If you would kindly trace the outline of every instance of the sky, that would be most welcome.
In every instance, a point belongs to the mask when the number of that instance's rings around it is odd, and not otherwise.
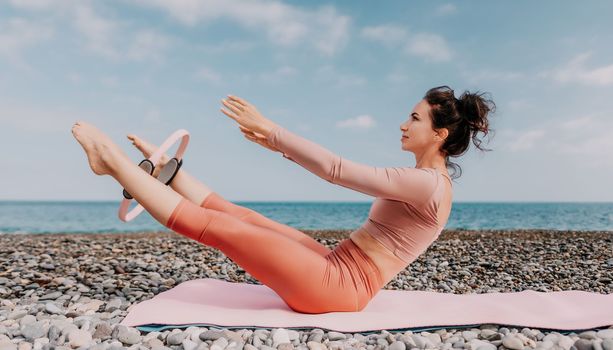
[[[90,169],[84,151],[71,134],[71,127],[78,120],[90,122],[109,135],[136,164],[143,158],[126,137],[130,132],[158,145],[179,128],[191,133],[182,168],[230,201],[371,201],[373,197],[323,180],[292,161],[245,138],[235,122],[220,111],[222,99],[231,93],[250,102],[267,118],[347,159],[377,167],[415,167],[415,155],[401,149],[400,126],[430,87],[449,85],[458,97],[464,91],[488,93],[498,107],[490,117],[491,134],[478,134],[488,152],[479,151],[472,143],[464,156],[450,159],[462,167],[462,176],[454,181],[454,202],[613,201],[613,25],[608,15],[613,12],[613,2],[535,1],[491,2],[386,1],[378,2],[155,0],[0,0],[0,145],[2,149],[0,200],[121,200],[121,186],[110,176],[96,176]]]

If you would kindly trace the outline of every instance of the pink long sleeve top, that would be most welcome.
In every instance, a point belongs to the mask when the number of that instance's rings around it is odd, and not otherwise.
[[[443,176],[450,180],[448,176],[433,168],[395,167],[375,167],[362,164],[340,157],[327,149],[278,125],[271,130],[267,138],[269,144],[281,151],[284,157],[298,164],[326,181],[376,197],[370,209],[367,219],[360,228],[365,230],[374,238],[398,258],[408,264],[417,258],[439,235],[444,227],[444,223],[439,223],[437,215],[438,207],[444,192]]]

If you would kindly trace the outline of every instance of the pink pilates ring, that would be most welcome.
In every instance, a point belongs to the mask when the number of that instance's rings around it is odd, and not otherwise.
[[[189,141],[189,132],[183,129],[179,129],[169,136],[157,150],[148,158],[142,161],[141,164],[146,161],[153,165],[157,163],[165,152],[181,138],[181,143],[176,152],[174,158],[175,160],[179,160],[178,166],[175,171],[175,175],[182,163],[182,158]],[[131,196],[129,196],[130,199],[126,198],[126,192],[124,189],[124,198],[120,205],[118,215],[121,220],[125,222],[130,221],[140,214],[144,209],[144,208],[140,203],[128,212],[129,205],[132,200]],[[153,168],[150,169],[149,174],[153,174]],[[174,177],[174,173],[171,178]]]

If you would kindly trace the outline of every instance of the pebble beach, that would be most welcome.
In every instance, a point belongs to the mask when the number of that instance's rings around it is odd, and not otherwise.
[[[380,331],[367,334],[337,332],[320,329],[297,330],[280,328],[266,329],[226,329],[219,327],[192,327],[148,333],[119,324],[132,306],[185,281],[201,278],[214,278],[232,282],[261,284],[215,248],[205,247],[171,231],[114,234],[0,234],[0,349],[210,349],[214,350],[231,349],[369,349],[470,349],[483,350],[510,349],[613,350],[613,327],[564,334],[554,331],[485,324],[477,328],[442,329],[433,331]],[[577,290],[613,294],[613,232],[604,231],[502,230],[445,230],[429,249],[386,285],[384,289],[434,291],[448,293],[473,293]],[[350,230],[303,231],[332,249],[350,234]]]

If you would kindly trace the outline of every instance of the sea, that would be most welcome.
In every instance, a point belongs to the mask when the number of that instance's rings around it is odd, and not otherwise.
[[[445,228],[464,230],[494,230],[535,229],[589,231],[613,231],[613,202],[454,202],[451,215]],[[170,231],[145,211],[131,221],[123,222],[118,217],[119,201],[0,201],[0,234],[12,234],[87,233],[91,234],[154,231]],[[372,201],[366,202],[232,202],[252,209],[274,220],[298,229],[311,230],[356,229],[366,220]],[[131,207],[136,206],[133,201]]]

